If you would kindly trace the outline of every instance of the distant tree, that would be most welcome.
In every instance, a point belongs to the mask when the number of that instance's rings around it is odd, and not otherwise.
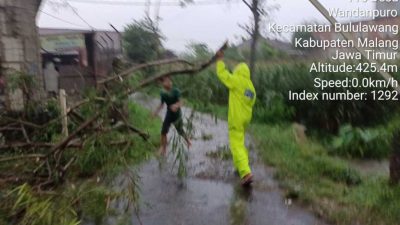
[[[250,50],[249,63],[250,71],[254,71],[255,64],[257,57],[257,47],[258,41],[261,36],[261,24],[263,20],[270,19],[269,15],[273,11],[279,8],[275,5],[270,5],[268,0],[241,0],[250,10],[252,14],[252,19],[250,24],[242,26],[251,38],[251,45]]]
[[[207,44],[203,43],[191,42],[193,43],[188,44],[186,47],[188,51],[187,50],[186,57],[189,58],[193,58],[201,60],[204,59],[208,58],[212,55],[211,50],[208,46]]]
[[[135,21],[131,24],[130,24],[125,28],[125,32],[123,36],[124,42],[124,48],[127,54],[128,58],[137,63],[141,63],[153,60],[158,58],[162,52],[163,48],[161,42],[163,38],[161,31],[157,27],[153,21],[153,20],[146,16],[143,20]]]
[[[224,53],[226,59],[236,61],[244,61],[246,57],[245,58],[245,54],[244,54],[240,51],[239,50],[236,46],[231,46],[231,47],[227,49]]]
[[[261,44],[260,42],[259,50],[257,56],[260,60],[268,60],[276,58],[283,56],[283,52],[282,54],[279,50],[275,49],[268,44],[269,43],[262,42]]]
[[[161,54],[160,58],[163,59],[169,59],[176,58],[178,57],[176,53],[172,50],[168,49],[164,49]]]
[[[251,44],[249,58],[249,65],[251,72],[254,69],[257,56],[257,44],[259,39],[261,35],[261,27],[263,20],[270,19],[270,13],[278,9],[278,6],[274,4],[270,4],[271,0],[241,0],[250,10],[252,14],[252,18],[250,24],[240,25],[243,29],[247,32],[251,39]],[[196,4],[196,0],[181,0],[182,7],[188,4]],[[226,0],[228,4],[231,0]]]

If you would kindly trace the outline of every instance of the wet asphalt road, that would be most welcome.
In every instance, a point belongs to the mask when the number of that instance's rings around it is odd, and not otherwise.
[[[256,153],[249,137],[247,145],[250,151],[252,168],[255,178],[252,190],[244,190],[239,184],[239,178],[234,174],[232,165],[230,160],[225,160],[221,157],[211,157],[206,155],[212,152],[223,151],[228,145],[227,122],[220,120],[216,121],[214,117],[196,112],[193,122],[195,128],[193,146],[189,151],[188,174],[183,180],[178,178],[173,163],[174,159],[171,155],[162,163],[155,159],[149,161],[140,168],[139,173],[141,179],[141,196],[140,219],[143,225],[229,225],[321,225],[325,223],[316,217],[309,211],[293,204],[285,204],[289,202],[283,198],[284,194],[279,189],[278,183],[273,179],[274,172],[272,168],[266,167],[257,159]],[[158,105],[158,100],[137,93],[132,99],[152,110]],[[183,108],[184,116],[189,116],[191,112],[189,108]],[[133,224],[140,224],[136,216],[132,216]],[[176,132],[171,127],[170,136],[174,135],[172,131]]]

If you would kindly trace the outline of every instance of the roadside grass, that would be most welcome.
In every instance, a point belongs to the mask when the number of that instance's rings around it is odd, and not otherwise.
[[[371,225],[390,225],[399,224],[400,218],[400,187],[393,187],[389,185],[388,176],[365,176],[353,169],[346,160],[330,155],[328,150],[317,140],[312,138],[301,144],[297,143],[291,123],[276,125],[262,124],[253,121],[249,131],[256,142],[259,155],[265,163],[276,168],[276,178],[286,193],[286,197],[291,198],[303,205],[310,208],[315,214],[333,224],[344,225],[354,224]],[[189,106],[196,105],[198,111],[209,113],[221,119],[227,119],[227,107],[215,105],[205,107],[201,104],[189,102]]]
[[[277,172],[276,176],[286,191],[288,196],[294,196],[300,202],[310,207],[318,215],[335,224],[365,224],[363,225],[397,224],[400,219],[400,187],[393,187],[389,186],[387,177],[363,177],[355,171],[351,169],[344,160],[330,156],[322,146],[315,141],[311,140],[304,144],[298,144],[295,139],[292,128],[289,124],[283,125],[273,125],[255,124],[251,126],[251,133],[257,142],[260,155],[266,163],[277,168]]]

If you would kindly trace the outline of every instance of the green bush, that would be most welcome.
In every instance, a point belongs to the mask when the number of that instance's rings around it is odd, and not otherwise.
[[[390,145],[391,136],[386,128],[378,129],[367,129],[355,128],[350,125],[346,125],[342,127],[341,126],[338,136],[335,137],[332,142],[332,151],[337,154],[349,157],[374,158],[382,158],[387,157],[390,151],[391,146]]]
[[[159,131],[159,120],[152,120],[148,111],[131,102],[128,106],[129,112],[128,118],[131,124],[133,124],[138,127],[145,127],[148,129],[143,131],[151,134],[149,141],[149,143],[144,141],[136,134],[131,133],[127,131],[124,133],[117,131],[100,134],[89,138],[85,143],[84,150],[77,158],[80,174],[83,176],[90,176],[101,169],[110,169],[109,165],[114,168],[118,165],[123,166],[128,162],[134,164],[138,163],[149,158],[153,151],[148,148],[157,143],[159,138],[157,135]],[[129,142],[133,145],[128,148],[126,147]],[[110,143],[117,143],[114,145],[110,145]]]
[[[110,191],[106,188],[100,186],[98,187],[91,187],[90,191],[85,192],[80,201],[81,206],[84,210],[85,216],[94,220],[96,224],[100,224],[107,215],[107,198],[112,195]]]
[[[264,94],[264,96],[259,96],[254,108],[253,113],[253,117],[257,122],[270,123],[278,123],[284,121],[288,121],[292,119],[294,115],[294,108],[287,105],[283,95],[276,92],[267,90]],[[265,100],[259,100],[263,98]]]

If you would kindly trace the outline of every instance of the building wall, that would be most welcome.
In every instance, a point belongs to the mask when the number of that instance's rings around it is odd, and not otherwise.
[[[112,71],[112,63],[114,59],[122,55],[122,41],[120,33],[104,31],[100,31],[95,33],[93,39],[95,48],[94,49],[94,69],[96,76],[96,80],[102,79],[108,76]]]
[[[103,79],[112,73],[114,59],[122,56],[122,42],[121,35],[114,31],[99,31],[81,30],[59,29],[42,28],[40,31],[42,43],[42,54],[44,65],[48,62],[53,60],[53,58],[58,58],[60,62],[58,62],[60,88],[64,89],[71,95],[75,93],[80,93],[87,88],[96,86],[96,81]],[[83,36],[84,43],[80,43],[78,36]],[[80,63],[75,62],[78,58]],[[70,44],[62,44],[65,42]]]
[[[40,59],[39,42],[36,24],[35,25],[37,12],[41,2],[41,0],[0,0],[0,73],[3,75],[7,73],[12,73],[13,70],[24,72],[35,77],[36,82],[38,86],[35,90],[33,98],[39,99],[44,97],[43,86],[43,78],[41,68]],[[18,92],[13,93],[9,93],[9,98],[14,100],[9,102],[11,109],[17,110],[21,108],[21,102],[22,95]]]

